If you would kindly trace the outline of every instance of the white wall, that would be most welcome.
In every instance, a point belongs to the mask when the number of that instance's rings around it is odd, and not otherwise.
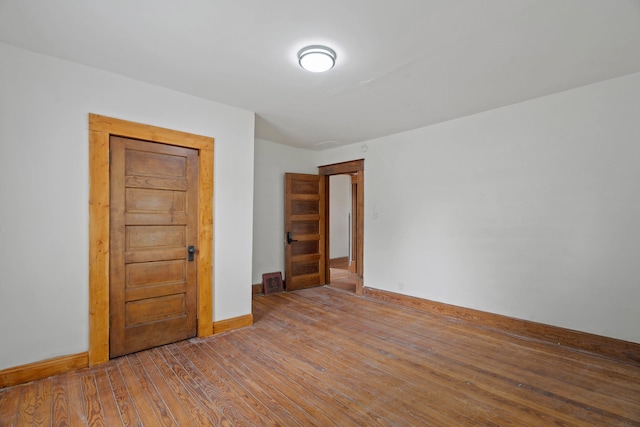
[[[317,174],[317,168],[315,164],[315,152],[291,147],[263,140],[257,139],[255,143],[254,201],[253,210],[253,265],[252,284],[262,283],[262,274],[272,272],[282,272],[284,278],[284,176],[285,172]]]
[[[251,252],[252,242],[254,113],[248,112],[128,79],[120,76],[0,44],[0,369],[58,356],[82,352],[88,350],[88,112],[214,137],[215,141],[215,205],[214,315],[216,321],[251,313]]]
[[[330,200],[329,204],[330,216],[330,258],[334,258],[349,257],[349,232],[350,228],[349,219],[349,215],[351,211],[351,177],[348,175],[336,175],[330,177]]]
[[[640,157],[640,77],[639,73],[421,129],[319,153],[318,165],[365,157],[365,217],[364,279],[367,286],[640,343]]]

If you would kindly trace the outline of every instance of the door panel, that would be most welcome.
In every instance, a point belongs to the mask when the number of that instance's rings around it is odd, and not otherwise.
[[[111,136],[110,140],[111,160],[110,170],[111,204],[110,255],[110,358],[196,336],[197,261],[188,261],[188,247],[197,241],[198,154],[197,150]]]
[[[150,225],[145,226],[141,225],[130,225],[125,228],[126,244],[126,251],[131,252],[138,250],[181,248],[185,246],[186,242],[186,235],[187,231],[185,226],[181,225],[166,225],[164,226]]]
[[[126,285],[127,289],[132,289],[138,286],[150,286],[159,284],[163,284],[175,282],[184,282],[186,277],[186,263],[182,260],[172,260],[170,261],[164,261],[149,263],[138,263],[126,265]]]
[[[285,277],[287,290],[293,290],[323,285],[326,283],[325,274],[325,186],[323,177],[316,175],[286,173],[285,178],[285,237],[286,241],[285,258]]]

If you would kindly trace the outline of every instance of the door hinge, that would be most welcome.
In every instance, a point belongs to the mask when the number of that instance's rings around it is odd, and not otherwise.
[[[112,152],[113,151],[109,150],[109,165],[111,164],[112,158]]]

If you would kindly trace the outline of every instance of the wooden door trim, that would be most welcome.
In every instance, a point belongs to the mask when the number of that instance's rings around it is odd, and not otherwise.
[[[358,213],[358,175],[350,175],[351,179],[351,187],[352,195],[351,200],[352,214],[350,228],[351,226],[351,245],[350,258],[352,262],[349,266],[349,271],[352,273],[357,272],[358,248],[354,242],[357,242],[359,228],[357,223],[358,219],[357,213]]]
[[[357,195],[357,206],[356,219],[358,230],[356,243],[357,247],[356,274],[360,277],[356,286],[356,294],[362,297],[364,285],[363,273],[364,233],[364,159],[350,161],[332,164],[317,167],[319,175],[325,176],[325,213],[326,217],[325,224],[325,257],[327,258],[325,264],[325,274],[327,278],[330,277],[329,262],[328,257],[330,256],[329,247],[330,243],[329,238],[329,187],[329,177],[333,175],[352,174],[356,174],[356,181],[358,190]]]
[[[213,138],[93,114],[89,114],[89,305],[89,365],[92,366],[109,361],[109,226],[110,222],[109,145],[109,137],[113,135],[196,149],[199,151],[198,200],[198,262],[197,333],[199,337],[209,336],[213,334],[213,228],[214,142]]]

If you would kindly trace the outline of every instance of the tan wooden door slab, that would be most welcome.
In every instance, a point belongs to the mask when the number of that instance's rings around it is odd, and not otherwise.
[[[110,140],[111,159],[110,174],[111,203],[110,240],[110,358],[196,336],[197,288],[197,262],[195,247],[198,237],[198,150],[112,136]]]
[[[285,173],[285,237],[286,241],[285,260],[285,273],[286,287],[288,291],[324,285],[326,283],[325,264],[325,186],[324,177],[316,175]]]

